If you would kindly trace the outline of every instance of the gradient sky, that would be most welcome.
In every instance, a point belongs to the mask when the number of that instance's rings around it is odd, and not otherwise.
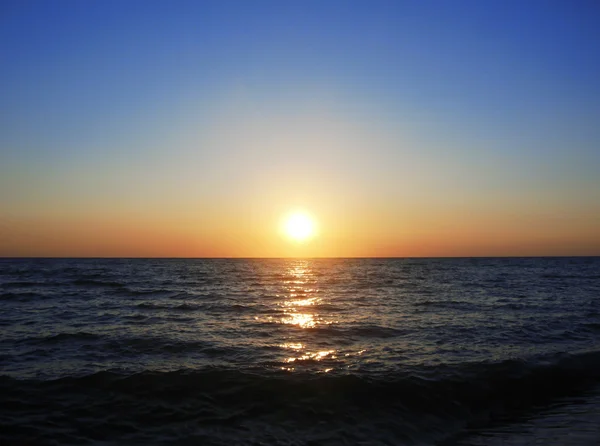
[[[0,256],[182,256],[186,257],[600,255],[600,5],[595,1],[480,1],[281,1],[18,0],[1,2],[0,13]],[[299,208],[316,218],[320,234],[304,245],[281,236],[282,217]]]

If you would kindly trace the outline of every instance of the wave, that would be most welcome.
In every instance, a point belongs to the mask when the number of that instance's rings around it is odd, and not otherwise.
[[[120,282],[109,281],[96,279],[85,278],[83,279],[77,279],[71,282],[76,286],[97,287],[102,287],[119,288],[123,288],[126,286]]]
[[[418,308],[422,307],[424,309],[420,311],[426,311],[430,308],[435,309],[450,309],[473,310],[480,309],[481,306],[472,302],[455,300],[424,300],[422,301],[417,301],[412,303],[412,305]]]
[[[542,276],[543,278],[554,279],[591,279],[595,280],[596,279],[600,279],[600,275],[594,274],[589,275],[587,274],[543,274]]]
[[[28,301],[42,297],[40,294],[31,292],[16,292],[18,293],[10,292],[0,293],[0,301],[8,301],[12,300],[21,301]]]
[[[589,352],[535,360],[464,364],[460,367],[430,368],[371,376],[356,374],[328,374],[288,373],[257,369],[238,370],[213,368],[167,372],[146,372],[127,374],[117,371],[104,371],[81,377],[69,377],[48,381],[15,379],[0,375],[0,403],[0,416],[18,425],[35,413],[63,413],[62,418],[45,423],[68,430],[78,425],[78,420],[94,420],[95,426],[87,435],[102,429],[112,432],[111,423],[121,422],[133,426],[140,436],[152,429],[152,435],[180,435],[182,425],[192,422],[203,435],[223,429],[222,436],[209,443],[224,444],[244,433],[240,426],[246,427],[244,437],[273,444],[286,442],[286,435],[309,440],[344,431],[349,444],[368,437],[374,442],[415,442],[440,441],[458,434],[466,428],[480,427],[492,422],[514,419],[559,398],[580,392],[600,380],[600,352]],[[264,426],[272,426],[274,438],[265,437]]]
[[[140,309],[149,310],[158,310],[181,311],[196,311],[200,309],[200,306],[188,303],[184,303],[176,305],[172,305],[157,303],[143,302],[136,305],[135,307]]]
[[[280,319],[264,320],[260,323],[269,327],[269,337],[272,333],[272,330],[287,330],[292,329],[325,338],[336,338],[336,342],[346,344],[351,343],[353,339],[360,338],[393,338],[407,335],[412,330],[404,328],[400,329],[373,324],[353,325],[348,325],[342,326],[341,324],[331,323],[319,324],[315,326],[307,327],[291,324],[282,323]],[[279,312],[278,314],[285,314]]]
[[[100,336],[95,334],[84,332],[75,332],[71,333],[60,333],[53,335],[32,337],[24,338],[18,342],[22,343],[45,344],[62,342],[81,341],[90,341],[97,340],[101,338]]]
[[[351,336],[353,335],[365,338],[391,338],[405,335],[410,332],[410,330],[404,329],[398,329],[390,327],[386,327],[377,325],[363,325],[358,327],[354,327],[344,330],[344,336]],[[331,327],[335,330],[339,330],[339,327]]]
[[[590,331],[600,331],[600,322],[588,322],[590,323],[585,323],[583,324],[583,328]]]
[[[4,288],[17,288],[34,287],[38,287],[46,285],[48,285],[48,282],[26,281],[13,281],[11,282],[7,282],[0,284]]]
[[[176,354],[180,353],[193,354],[201,353],[205,356],[211,357],[222,356],[232,353],[230,348],[220,347],[216,346],[209,342],[203,341],[185,341],[172,339],[156,338],[129,337],[127,338],[107,340],[100,348],[104,347],[108,351],[113,354],[118,355],[133,353],[137,355],[142,354]]]
[[[189,354],[201,354],[206,357],[222,357],[237,354],[237,349],[233,347],[222,347],[207,341],[174,339],[157,337],[134,337],[110,338],[97,334],[85,332],[74,332],[72,333],[62,333],[46,336],[26,337],[16,342],[20,344],[39,346],[52,346],[60,343],[65,349],[69,349],[69,344],[74,348],[79,349],[82,343],[94,342],[94,349],[115,358],[121,358],[131,355],[155,355],[184,353]]]

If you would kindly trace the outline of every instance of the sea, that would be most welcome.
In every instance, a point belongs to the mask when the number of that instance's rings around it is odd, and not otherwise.
[[[600,257],[554,258],[285,259],[0,259],[0,445],[533,445],[600,445]]]

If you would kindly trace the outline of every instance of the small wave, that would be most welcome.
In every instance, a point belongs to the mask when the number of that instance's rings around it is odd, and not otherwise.
[[[13,293],[15,292],[8,292],[0,294],[0,301],[8,301],[12,300],[19,301],[30,301],[41,297],[41,295],[37,293],[29,292]]]
[[[108,281],[95,279],[77,279],[72,282],[76,286],[95,287],[103,287],[118,288],[122,288],[126,286],[119,282]]]
[[[42,286],[46,284],[46,282],[23,281],[22,281],[15,281],[11,282],[7,282],[0,284],[4,288],[16,288],[37,287]]]
[[[600,331],[600,322],[591,322],[583,324],[583,328],[592,331]]]
[[[326,325],[318,325],[314,327],[302,328],[302,330],[307,330],[314,334],[320,334],[327,337],[335,336],[345,340],[350,340],[354,338],[391,338],[405,335],[407,334],[407,330],[396,329],[391,327],[387,327],[375,325],[347,326],[341,326],[337,324],[330,324]]]
[[[454,309],[478,309],[479,306],[471,302],[466,301],[450,300],[424,300],[422,301],[413,302],[413,305],[418,308],[431,308]]]
[[[205,303],[201,306],[203,311],[209,314],[220,314],[233,312],[237,313],[241,313],[251,311],[255,311],[264,306],[260,305],[255,306],[251,306],[239,304],[231,304],[219,302],[212,303]]]
[[[139,314],[130,314],[121,316],[123,319],[137,321],[145,320],[149,317],[147,315],[141,314],[137,313]]]
[[[509,303],[499,304],[501,305],[496,305],[495,308],[502,310],[506,309],[513,310],[522,310],[536,308],[535,306],[523,304],[524,303],[510,302]]]
[[[142,302],[134,306],[137,308],[147,310],[158,310],[181,311],[197,311],[200,307],[196,305],[188,303],[184,303],[177,305],[171,305],[159,303]]]
[[[131,296],[138,296],[157,297],[155,298],[161,297],[170,298],[174,297],[178,297],[180,293],[172,290],[164,289],[140,289],[124,286],[122,291]]]
[[[95,334],[84,332],[75,332],[73,333],[61,333],[53,335],[37,337],[33,337],[25,338],[22,342],[38,344],[49,344],[62,342],[75,341],[91,341],[95,340],[100,339],[100,336]]]
[[[374,325],[369,325],[365,326],[362,326],[351,329],[348,334],[351,335],[356,335],[362,337],[387,338],[391,338],[406,335],[408,331],[406,330],[397,329],[390,327],[385,327]]]
[[[226,355],[236,353],[234,347],[221,347],[207,341],[195,340],[183,341],[179,339],[152,337],[138,337],[108,338],[91,333],[82,332],[62,333],[50,336],[30,337],[17,341],[21,344],[50,347],[55,344],[70,343],[94,342],[94,349],[116,357],[144,355],[177,354],[181,353],[192,354],[201,354],[207,357],[222,357]]]
[[[335,313],[338,313],[349,310],[345,307],[336,305],[329,303],[317,303],[312,307],[316,310]]]
[[[148,338],[134,337],[129,338],[115,339],[106,342],[103,347],[108,351],[114,354],[129,354],[133,353],[138,354],[187,353],[192,353],[201,352],[210,355],[214,346],[202,341],[184,341],[150,337]],[[223,354],[223,350],[219,350],[219,354]]]
[[[582,275],[572,274],[569,275],[565,274],[543,274],[542,276],[543,278],[554,279],[591,279],[593,280],[600,279],[600,275],[596,275],[596,274],[589,275],[581,274]]]

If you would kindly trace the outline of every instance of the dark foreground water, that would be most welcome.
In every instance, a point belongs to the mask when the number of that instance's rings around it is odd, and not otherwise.
[[[437,444],[444,445],[599,444],[600,436],[600,258],[527,258],[519,259],[152,260],[0,259],[0,444],[128,444],[234,445]]]

